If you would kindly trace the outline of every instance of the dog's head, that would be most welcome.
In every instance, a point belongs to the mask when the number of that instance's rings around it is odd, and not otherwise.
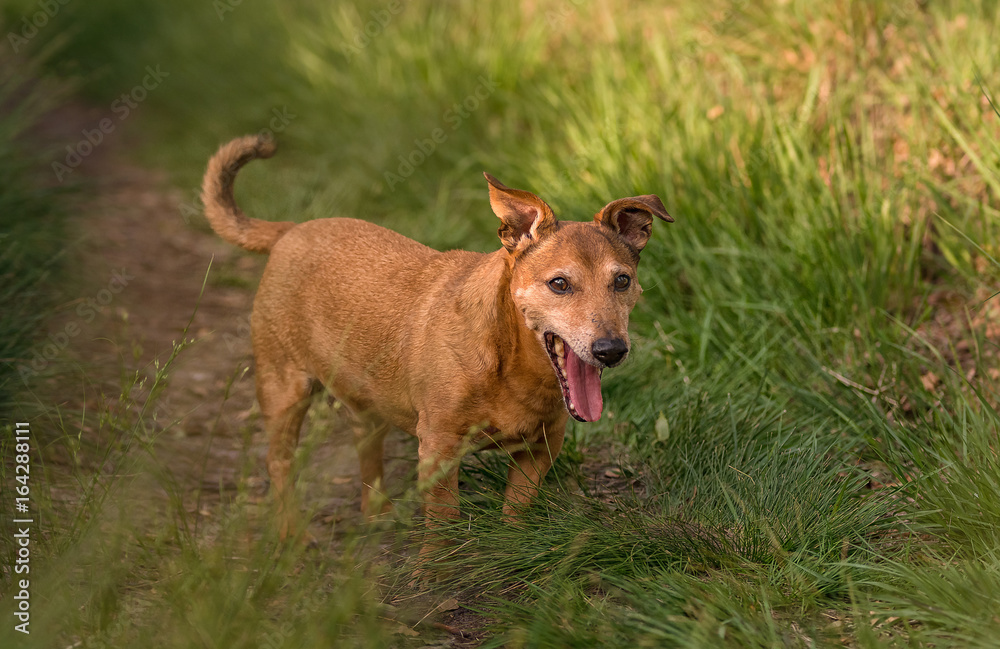
[[[642,290],[637,281],[636,270],[640,255],[650,237],[653,217],[672,222],[658,196],[652,195],[624,198],[609,203],[588,222],[559,222],[548,204],[530,192],[508,188],[487,173],[491,206],[502,222],[498,232],[512,268],[511,293],[516,306],[550,358],[569,413],[579,421],[599,420],[603,406],[600,380],[603,369],[621,364],[629,352],[628,317]]]

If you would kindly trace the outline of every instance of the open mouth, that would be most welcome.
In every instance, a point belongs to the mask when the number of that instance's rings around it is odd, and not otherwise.
[[[568,412],[577,420],[585,422],[598,420],[602,414],[603,404],[601,389],[601,377],[602,369],[586,363],[559,337],[550,331],[545,336],[545,345],[558,378]]]

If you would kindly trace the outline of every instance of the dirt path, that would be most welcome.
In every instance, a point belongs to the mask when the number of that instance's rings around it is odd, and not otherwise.
[[[236,494],[242,480],[258,498],[265,495],[267,484],[265,465],[266,441],[254,405],[253,367],[248,323],[254,292],[266,260],[228,245],[208,230],[200,216],[185,218],[190,197],[169,186],[166,174],[141,168],[130,161],[129,143],[121,137],[109,139],[77,170],[93,188],[81,207],[77,226],[82,237],[85,284],[94,288],[71,303],[66,315],[56,320],[56,331],[73,322],[83,329],[67,352],[81,367],[93,389],[86,390],[86,408],[97,413],[122,392],[122,376],[137,371],[151,379],[155,372],[153,361],[165,362],[190,320],[189,338],[197,341],[180,354],[169,373],[168,384],[155,403],[156,457],[169,474],[190,513],[210,519]],[[360,522],[360,480],[353,440],[335,406],[318,402],[303,427],[303,444],[311,448],[309,459],[300,474],[307,509],[314,512],[310,531],[322,543],[330,540],[335,521]],[[387,441],[387,481],[392,492],[404,491],[416,457],[414,441],[400,432]],[[71,137],[95,118],[86,111],[76,108],[59,115],[53,138]],[[249,477],[242,473],[249,463]]]

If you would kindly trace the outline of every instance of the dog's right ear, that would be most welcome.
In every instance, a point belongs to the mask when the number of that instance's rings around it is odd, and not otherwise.
[[[557,224],[556,218],[550,207],[541,199],[530,192],[508,188],[488,173],[483,173],[488,182],[491,207],[502,223],[498,231],[499,238],[506,249],[512,254],[523,240],[536,240],[554,230]]]

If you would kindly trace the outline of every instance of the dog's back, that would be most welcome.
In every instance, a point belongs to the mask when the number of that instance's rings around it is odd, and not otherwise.
[[[447,322],[449,314],[431,312],[441,306],[433,296],[462,280],[463,272],[474,266],[480,254],[461,251],[441,253],[375,224],[356,219],[334,218],[305,222],[286,233],[274,246],[255,300],[252,321],[254,352],[258,364],[293,364],[357,411],[373,411],[409,432],[414,430],[416,413],[412,399],[412,379],[403,368],[420,352],[421,329],[426,323]],[[322,287],[335,287],[335,291],[325,291]]]

